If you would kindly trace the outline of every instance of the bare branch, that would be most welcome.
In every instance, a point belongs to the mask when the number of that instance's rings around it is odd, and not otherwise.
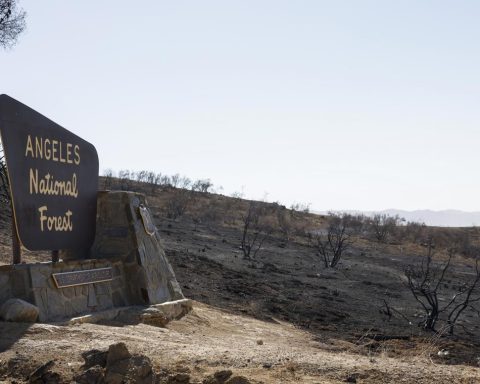
[[[315,235],[310,237],[310,241],[317,251],[318,255],[322,257],[324,264],[326,268],[334,268],[338,263],[342,255],[349,246],[350,244],[350,238],[348,225],[348,221],[346,220],[344,215],[330,213],[330,221],[326,235],[319,230]]]
[[[241,248],[245,258],[247,259],[251,259],[256,257],[266,239],[271,231],[267,224],[266,226],[265,219],[267,214],[265,204],[261,202],[251,201],[245,214],[243,217],[243,228],[241,244]]]
[[[15,45],[19,36],[24,30],[26,25],[25,22],[26,13],[21,9],[17,9],[16,0],[0,0],[0,45],[4,48],[9,48]]]
[[[455,254],[455,249],[448,250],[448,259],[446,263],[436,269],[433,263],[433,242],[430,241],[427,245],[428,249],[426,259],[422,261],[417,269],[411,265],[405,269],[405,275],[407,279],[409,289],[417,302],[420,303],[425,312],[425,316],[421,323],[426,330],[436,331],[436,325],[439,320],[446,322],[446,328],[450,334],[453,334],[454,328],[457,321],[463,312],[467,309],[472,308],[472,303],[480,301],[480,297],[472,297],[480,279],[480,273],[477,259],[476,266],[476,274],[474,280],[469,283],[464,283],[448,302],[442,307],[440,307],[439,294],[440,288],[451,265],[452,260]],[[462,299],[459,303],[456,301]]]

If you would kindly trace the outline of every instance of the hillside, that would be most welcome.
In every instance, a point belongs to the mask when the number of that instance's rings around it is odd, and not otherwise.
[[[386,209],[388,210],[376,211],[364,211],[346,210],[346,212],[353,214],[364,214],[372,217],[375,214],[386,214],[390,216],[394,216],[397,215],[409,222],[413,222],[424,223],[429,226],[450,227],[468,227],[477,226],[480,222],[480,212],[467,212],[459,210],[414,210]],[[327,214],[327,212],[317,212],[320,214]]]
[[[408,221],[412,221],[423,222],[430,226],[457,227],[466,227],[477,226],[480,222],[480,212],[468,212],[457,210],[443,210],[439,211],[427,210],[420,210],[410,211],[390,209],[382,212],[391,215],[398,215],[404,218]]]
[[[56,357],[58,372],[65,377],[80,369],[80,352],[93,348],[103,348],[114,342],[125,341],[132,350],[150,356],[158,372],[163,372],[165,379],[173,373],[187,371],[192,382],[199,382],[214,371],[229,369],[253,382],[278,383],[297,382],[316,383],[363,382],[367,383],[404,382],[436,383],[473,382],[480,380],[477,366],[480,355],[480,319],[475,311],[465,311],[453,336],[428,332],[417,326],[422,317],[422,309],[409,291],[404,271],[407,265],[419,265],[425,254],[424,237],[433,233],[439,238],[436,258],[445,263],[447,255],[439,245],[467,240],[469,252],[458,252],[443,284],[440,300],[445,300],[457,291],[459,283],[473,280],[475,268],[472,253],[479,242],[476,228],[464,229],[419,228],[415,236],[402,230],[384,242],[375,241],[365,230],[351,236],[351,245],[342,257],[336,268],[325,268],[308,238],[307,233],[326,230],[332,218],[301,212],[293,212],[275,204],[263,204],[269,208],[265,218],[272,228],[255,258],[246,259],[241,249],[242,219],[250,203],[242,199],[201,192],[190,193],[171,187],[157,188],[147,184],[131,183],[128,187],[145,193],[169,258],[186,297],[195,300],[194,312],[162,329],[142,324],[128,325],[117,324],[64,326],[35,325],[27,329],[0,322],[1,373],[8,377],[32,368],[33,362],[23,363],[14,356],[35,357],[35,365]],[[8,229],[2,214],[2,263],[9,263]],[[49,260],[46,254],[24,253],[25,261]],[[189,199],[180,215],[171,215],[183,199]],[[53,342],[56,350],[45,350],[44,346]],[[289,217],[288,233],[286,224],[279,217]],[[59,347],[63,351],[61,356],[56,353]]]

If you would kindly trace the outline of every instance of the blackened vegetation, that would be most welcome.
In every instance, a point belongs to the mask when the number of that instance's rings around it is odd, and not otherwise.
[[[350,245],[350,234],[351,230],[348,225],[349,223],[348,219],[345,215],[330,213],[330,221],[326,233],[321,232],[321,231],[314,234],[310,234],[309,239],[317,251],[317,255],[322,258],[325,268],[332,268],[336,267],[342,255]]]
[[[146,194],[171,261],[187,297],[266,320],[284,320],[307,329],[323,338],[329,333],[338,337],[339,332],[347,339],[356,343],[360,332],[375,340],[408,340],[414,335],[425,335],[425,330],[437,332],[434,337],[453,333],[457,336],[479,338],[479,315],[476,311],[479,275],[474,262],[480,242],[480,231],[476,228],[432,228],[420,223],[408,223],[397,217],[355,215],[331,213],[325,216],[311,214],[299,209],[288,209],[280,204],[245,200],[237,192],[230,197],[215,193],[215,187],[205,182],[205,188],[185,177],[166,176],[149,172],[138,173],[130,172],[129,180],[125,171],[121,180],[111,176],[112,188],[130,188]],[[434,246],[429,250],[429,239],[434,239]]]
[[[262,258],[261,266],[255,268],[242,266],[243,256],[236,259],[239,263],[226,263],[210,259],[212,251],[203,253],[204,248],[194,249],[173,249],[167,246],[167,255],[174,267],[178,279],[186,296],[208,304],[221,307],[230,311],[249,315],[262,320],[269,321],[281,320],[290,322],[298,326],[314,330],[318,330],[326,324],[331,324],[332,327],[339,326],[350,318],[344,302],[345,298],[326,286],[308,281],[297,275],[292,275],[290,270],[272,262],[267,262]],[[174,229],[166,240],[167,244],[178,229]],[[263,255],[270,252],[264,250]]]
[[[12,240],[12,206],[8,174],[2,145],[0,141],[0,263],[8,261],[10,263]]]
[[[176,219],[184,215],[188,208],[190,204],[194,202],[195,195],[193,194],[191,190],[185,189],[178,189],[176,192],[167,203],[166,208],[167,212],[166,216],[172,219]]]
[[[434,261],[434,250],[435,246],[431,238],[426,245],[427,253],[419,265],[408,265],[404,271],[408,281],[408,286],[416,301],[420,304],[424,311],[424,315],[420,323],[425,330],[453,334],[455,326],[463,312],[468,310],[478,312],[474,305],[480,301],[480,294],[477,288],[480,278],[480,273],[477,259],[475,265],[475,276],[469,280],[455,282],[456,291],[452,294],[448,295],[442,290],[452,283],[450,271],[456,251],[455,249],[449,249],[447,259],[443,264]],[[443,327],[440,331],[437,326],[439,322],[443,322]]]
[[[251,201],[246,212],[243,216],[243,229],[241,243],[241,249],[245,258],[248,259],[255,259],[268,235],[273,231],[266,221],[268,214],[269,206],[261,202]]]
[[[0,142],[0,207],[3,215],[3,211],[7,217],[11,217],[11,200],[9,180],[7,170],[3,148]]]
[[[399,216],[389,216],[385,214],[375,214],[370,221],[370,226],[375,238],[379,242],[385,242],[393,235],[401,220]]]

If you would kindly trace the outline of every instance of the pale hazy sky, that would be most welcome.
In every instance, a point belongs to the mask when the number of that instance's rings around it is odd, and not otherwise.
[[[228,194],[245,188],[246,197],[262,198],[267,191],[269,201],[312,203],[315,210],[342,209],[376,210],[388,208],[480,210],[480,47],[480,1],[429,0],[231,1],[56,1],[20,0],[20,5],[28,12],[26,32],[12,51],[0,51],[0,91],[21,101],[97,146],[101,169],[146,169],[170,174],[179,172],[193,178],[210,178]]]

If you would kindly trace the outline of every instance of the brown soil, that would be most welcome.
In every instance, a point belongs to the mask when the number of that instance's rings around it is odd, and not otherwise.
[[[474,383],[480,380],[479,368],[439,364],[430,358],[429,347],[410,349],[408,354],[395,355],[396,349],[405,350],[405,345],[385,344],[379,353],[364,354],[358,345],[330,337],[323,342],[314,339],[310,333],[281,321],[264,322],[250,317],[232,314],[196,301],[194,312],[164,328],[153,327],[148,325],[88,324],[69,326],[46,324],[35,324],[24,328],[17,324],[0,323],[2,352],[0,356],[4,372],[8,371],[10,375],[6,382],[21,381],[38,366],[50,360],[55,360],[54,370],[66,381],[80,371],[83,363],[80,353],[90,349],[104,349],[114,342],[124,341],[132,353],[145,354],[151,358],[156,371],[163,375],[178,372],[186,372],[190,374],[192,382],[199,382],[210,373],[223,369],[231,369],[235,374],[266,383],[335,383],[348,382],[369,383]]]

